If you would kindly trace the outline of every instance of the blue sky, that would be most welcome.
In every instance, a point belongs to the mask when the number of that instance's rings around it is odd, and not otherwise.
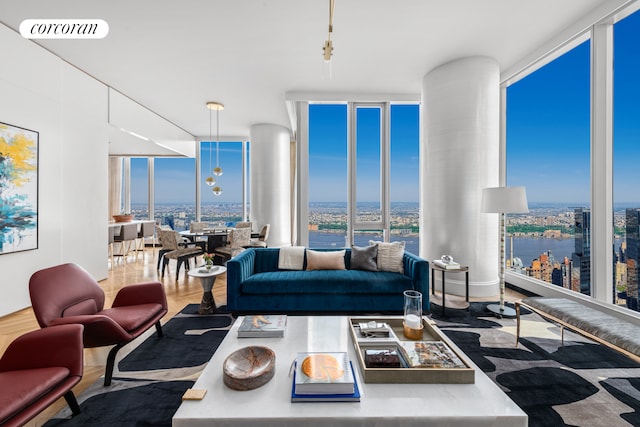
[[[585,42],[511,86],[507,89],[507,185],[525,185],[531,203],[564,203],[568,205],[590,205],[590,40]],[[614,203],[640,203],[637,187],[640,177],[638,163],[640,145],[640,12],[614,25]],[[311,202],[334,201],[347,201],[347,105],[310,104],[310,161],[309,198]],[[391,122],[391,202],[419,201],[419,108],[415,105],[392,105]],[[379,185],[378,113],[372,110],[359,111],[357,181],[358,201],[377,201]],[[195,199],[195,184],[194,159],[160,159],[156,160],[156,187],[164,189],[156,194],[157,203],[179,202],[193,203]],[[240,144],[222,143],[220,147],[220,165],[226,170],[220,181],[224,195],[215,198],[203,184],[203,203],[237,202],[241,200],[241,159]],[[146,202],[146,167],[138,167],[141,159],[134,159],[132,170],[132,203]],[[204,143],[202,156],[203,164],[202,179],[209,175],[209,144]],[[215,167],[215,148],[213,152],[212,162]]]
[[[525,185],[529,201],[564,203],[570,205],[590,206],[590,42],[586,41],[566,54],[509,87],[507,94],[507,185]],[[640,87],[638,80],[640,69],[640,13],[636,13],[614,25],[614,203],[639,203],[640,199],[637,188],[640,177],[638,162],[640,151]]]

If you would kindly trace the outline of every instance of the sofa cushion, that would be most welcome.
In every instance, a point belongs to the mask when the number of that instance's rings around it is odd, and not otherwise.
[[[342,271],[330,270],[313,270],[311,271],[279,271],[254,274],[241,284],[240,292],[244,294],[267,294],[271,295],[294,294],[306,294],[310,293],[323,294],[400,294],[407,289],[412,289],[412,279],[397,272],[374,272],[358,270],[346,270]]]
[[[345,250],[335,251],[323,251],[323,252],[307,249],[306,253],[307,261],[307,270],[345,270]]]
[[[351,252],[350,268],[356,270],[374,271],[378,271],[377,261],[378,245],[372,245],[367,247],[363,247],[353,246]]]
[[[62,367],[48,367],[46,368],[28,369],[16,371],[0,372],[0,424],[2,424],[9,418],[17,414],[35,402],[40,398],[69,376],[69,369]]]
[[[405,241],[393,242],[389,242],[369,241],[370,245],[377,245],[378,251],[377,257],[378,271],[386,271],[404,273],[403,260],[405,244]]]

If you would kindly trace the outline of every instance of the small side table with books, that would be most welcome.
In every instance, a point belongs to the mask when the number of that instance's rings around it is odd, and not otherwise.
[[[431,269],[431,277],[432,297],[431,302],[438,304],[439,298],[435,292],[435,271],[441,271],[442,289],[442,299],[441,304],[443,317],[445,316],[446,302],[446,296],[445,273],[465,273],[465,304],[456,304],[455,308],[468,308],[469,304],[469,267],[458,264],[446,264],[439,260],[435,260],[430,263]]]

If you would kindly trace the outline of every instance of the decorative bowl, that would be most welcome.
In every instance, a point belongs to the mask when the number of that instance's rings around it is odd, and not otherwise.
[[[275,370],[275,355],[274,351],[267,347],[261,346],[248,346],[240,349],[230,354],[223,363],[223,383],[232,389],[241,391],[255,389],[265,384],[274,376]]]
[[[133,221],[134,217],[134,215],[130,214],[123,214],[119,215],[113,215],[115,222],[129,222]]]

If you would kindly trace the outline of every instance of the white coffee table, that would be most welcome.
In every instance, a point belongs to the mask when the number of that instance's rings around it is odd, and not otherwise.
[[[285,338],[237,338],[237,329],[243,317],[237,320],[192,388],[208,390],[203,400],[197,401],[184,401],[175,414],[172,423],[173,427],[235,426],[399,426],[456,426],[465,427],[479,425],[512,427],[527,426],[527,415],[478,368],[467,360],[476,370],[474,384],[367,384],[362,382],[348,328],[348,318],[333,316],[288,316]],[[294,403],[290,402],[291,380],[288,374],[292,362],[298,351],[347,351],[354,365],[361,392],[361,402],[314,402]],[[222,365],[228,355],[239,348],[250,345],[264,345],[276,352],[276,371],[271,381],[259,388],[247,391],[231,390],[223,384]],[[448,340],[449,345],[456,346]]]
[[[222,266],[214,266],[208,270],[203,266],[191,269],[187,272],[189,276],[196,277],[200,279],[203,290],[203,295],[198,312],[200,314],[211,314],[215,312],[217,308],[215,302],[212,292],[213,285],[217,276],[226,272],[226,267]]]

